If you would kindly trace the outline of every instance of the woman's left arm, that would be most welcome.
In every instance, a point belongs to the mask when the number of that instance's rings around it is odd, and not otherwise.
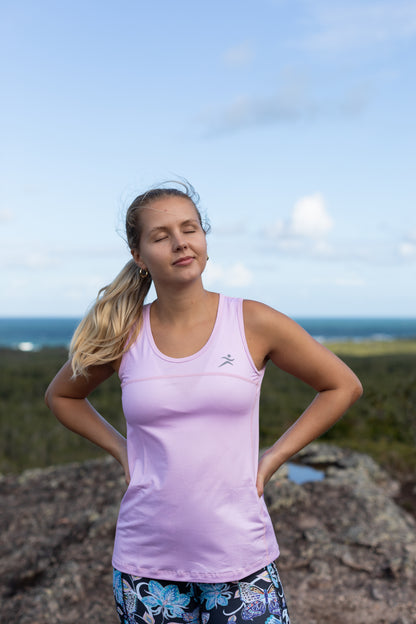
[[[257,486],[259,497],[263,494],[264,486],[277,469],[292,456],[331,427],[362,394],[361,383],[351,369],[334,354],[315,340],[293,320],[271,308],[257,302],[244,301],[244,316],[247,340],[254,361],[259,365],[270,359],[276,366],[302,380],[317,391],[317,396],[286,432],[263,455],[258,465]]]

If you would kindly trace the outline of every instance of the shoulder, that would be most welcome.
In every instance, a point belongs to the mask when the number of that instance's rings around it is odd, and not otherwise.
[[[250,300],[243,300],[242,306],[243,310],[244,327],[247,343],[254,359],[257,363],[258,367],[263,364],[280,350],[284,350],[293,340],[293,334],[303,330],[294,321],[284,314],[273,308],[261,302]]]
[[[248,340],[257,354],[258,360],[263,353],[265,361],[271,361],[280,368],[304,381],[317,390],[332,388],[346,380],[352,381],[356,385],[356,378],[350,369],[333,353],[317,341],[292,319],[268,306],[254,301],[244,301],[245,324]]]
[[[302,351],[307,347],[312,347],[317,345],[316,341],[295,321],[283,313],[265,304],[256,301],[248,300],[243,300],[243,306],[244,324],[246,333],[248,340],[257,343],[267,359],[271,359],[275,361],[279,358],[279,354],[287,353],[288,349],[293,350],[298,352]]]
[[[245,326],[250,330],[256,332],[260,332],[268,331],[272,328],[274,332],[281,333],[285,333],[289,327],[296,326],[297,324],[285,314],[263,303],[252,300],[243,300],[243,310]]]

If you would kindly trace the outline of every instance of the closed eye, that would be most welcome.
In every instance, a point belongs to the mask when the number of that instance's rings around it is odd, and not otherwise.
[[[153,235],[156,238],[153,238],[153,242],[160,242],[169,238],[169,234],[164,227],[154,229],[157,231],[153,231]],[[183,234],[189,234],[196,233],[200,230],[197,225],[186,223],[181,224],[183,228],[182,230]],[[161,230],[158,234],[158,230]]]

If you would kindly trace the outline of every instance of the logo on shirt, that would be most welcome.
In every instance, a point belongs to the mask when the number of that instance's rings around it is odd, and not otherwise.
[[[233,366],[233,362],[236,360],[233,358],[232,358],[231,354],[227,354],[227,355],[222,357],[221,359],[224,360],[218,367],[221,367],[227,364]]]

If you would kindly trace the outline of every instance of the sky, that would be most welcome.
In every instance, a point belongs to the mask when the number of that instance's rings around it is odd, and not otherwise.
[[[214,0],[208,3],[191,1],[89,0],[0,0],[0,265],[1,271],[0,316],[82,316],[102,286],[109,283],[131,256],[123,236],[123,214],[136,195],[165,180],[187,179],[199,193],[201,210],[212,226],[208,241],[210,259],[203,279],[206,287],[229,295],[260,300],[293,317],[416,316],[416,3],[412,0]]]

